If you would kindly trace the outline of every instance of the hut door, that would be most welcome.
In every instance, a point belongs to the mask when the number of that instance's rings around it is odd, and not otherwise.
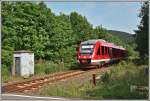
[[[21,69],[20,64],[20,57],[15,57],[15,73],[16,75],[20,75],[20,67]]]

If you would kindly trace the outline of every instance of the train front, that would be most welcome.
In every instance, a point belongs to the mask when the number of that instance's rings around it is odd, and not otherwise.
[[[80,64],[81,65],[91,65],[91,60],[93,56],[94,46],[96,45],[92,44],[86,43],[81,43],[79,48],[78,55],[78,61]]]

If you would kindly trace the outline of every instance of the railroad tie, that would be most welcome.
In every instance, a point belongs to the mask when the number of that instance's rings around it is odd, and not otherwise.
[[[19,86],[15,86],[19,88],[24,88],[25,86],[17,85]]]

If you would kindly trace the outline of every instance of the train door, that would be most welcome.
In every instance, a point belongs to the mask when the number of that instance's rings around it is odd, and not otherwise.
[[[96,56],[97,54],[97,59],[100,60],[100,46],[98,46],[97,52]]]
[[[104,59],[105,57],[105,47],[103,46],[101,46],[101,59]]]
[[[107,58],[110,58],[109,51],[109,47],[107,47]]]
[[[105,50],[105,58],[108,59],[109,58],[108,55],[108,47],[106,45]]]
[[[106,54],[105,50],[105,46],[101,46],[101,51],[100,58],[101,62],[100,60],[100,65],[103,66],[104,65],[106,61],[105,62],[106,57],[105,53]]]
[[[100,67],[101,63],[100,58],[101,60],[101,51],[100,44],[97,49],[96,55],[97,57],[96,56],[97,60],[98,68]]]
[[[112,49],[110,46],[109,51],[109,53],[110,61],[108,62],[113,63],[113,56],[112,52],[113,54]]]

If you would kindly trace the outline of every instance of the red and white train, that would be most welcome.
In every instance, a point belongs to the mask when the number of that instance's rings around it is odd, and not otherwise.
[[[120,46],[117,46],[112,43],[106,42],[107,41],[100,39],[96,39],[98,40],[90,40],[82,42],[80,44],[79,48],[77,50],[77,56],[78,62],[82,65],[96,65],[101,66],[105,64],[106,63],[111,63],[111,62],[120,60],[125,58],[126,56],[127,58],[127,50],[124,48]]]

